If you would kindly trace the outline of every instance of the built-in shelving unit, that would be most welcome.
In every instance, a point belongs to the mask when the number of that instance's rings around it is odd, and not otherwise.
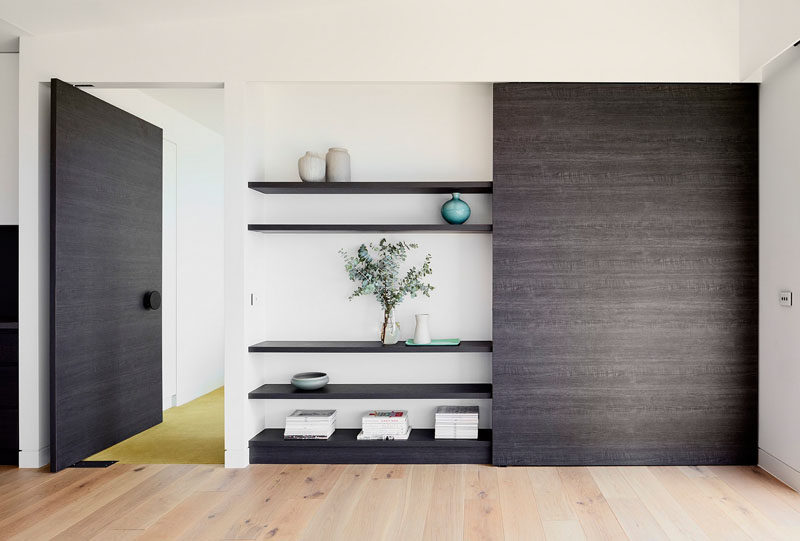
[[[248,182],[248,188],[267,194],[448,194],[456,192],[467,194],[474,194],[478,193],[491,194],[493,189],[493,182],[458,182],[420,181],[350,182],[333,183],[323,182],[312,182],[283,181],[279,182]]]
[[[491,459],[490,403],[493,392],[488,368],[493,352],[490,327],[493,174],[492,103],[491,84],[429,83],[355,83],[275,84],[248,82],[243,166],[247,217],[243,222],[246,288],[269,302],[254,302],[244,316],[250,340],[238,346],[248,350],[246,362],[234,366],[246,386],[236,400],[246,398],[252,407],[244,408],[242,423],[250,439],[250,463],[489,463]],[[368,330],[378,321],[358,319],[357,307],[345,305],[342,264],[335,252],[384,237],[420,244],[408,263],[418,265],[423,255],[432,252],[435,284],[442,286],[430,300],[415,301],[413,310],[434,313],[434,334],[467,338],[457,346],[382,345],[373,331],[361,336],[352,334],[353,324]],[[356,441],[357,430],[338,427],[329,441],[283,441],[283,418],[293,408],[339,409],[339,426],[358,427],[361,414],[372,408],[408,409],[412,424],[411,439],[403,442]],[[353,182],[303,182],[298,178],[297,160],[305,149],[320,152],[336,143],[351,149]],[[433,411],[438,405],[471,404],[480,406],[482,429],[478,440],[435,440]],[[308,370],[329,371],[332,383],[317,392],[302,392],[290,386],[287,375]],[[439,209],[455,193],[461,193],[473,212],[467,224],[448,225]],[[405,305],[400,315],[406,336],[414,329]],[[302,316],[303,309],[315,309],[314,315]],[[275,313],[286,309],[286,318]]]
[[[283,429],[265,429],[249,441],[250,463],[491,463],[491,429],[481,429],[477,440],[436,440],[432,429],[415,429],[407,441],[360,441],[356,439],[358,429],[337,429],[329,440],[283,440]],[[492,399],[492,385],[488,383],[438,383],[434,384],[332,384],[315,391],[303,391],[289,384],[264,384],[248,394],[248,399]],[[312,183],[286,181],[282,182],[249,182],[248,188],[266,194],[448,194],[456,192],[470,194],[492,194],[493,182],[374,182]],[[407,346],[403,343],[386,346],[377,341],[265,341],[248,347],[250,353],[442,353],[492,352],[492,341],[464,341],[457,346]],[[441,233],[492,233],[493,224],[285,224],[261,224],[248,224],[248,230],[262,233],[391,232]]]
[[[411,431],[409,440],[387,441],[380,440],[366,441],[356,440],[359,429],[337,429],[329,440],[283,440],[283,429],[265,429],[249,441],[250,463],[448,463],[474,463],[485,464],[491,462],[491,429],[479,429],[478,440],[435,439],[433,429],[415,429]]]
[[[311,232],[392,232],[475,233],[492,233],[492,224],[464,224],[460,225],[442,224],[248,224],[248,230],[266,233]]]
[[[290,384],[264,384],[249,393],[248,398],[253,399],[488,399],[492,397],[492,385],[487,383],[440,383],[438,384],[331,384],[317,390],[300,390]]]
[[[449,353],[492,352],[492,341],[463,341],[457,346],[408,346],[401,342],[393,345],[384,345],[378,341],[264,341],[249,347],[248,352],[277,353]]]

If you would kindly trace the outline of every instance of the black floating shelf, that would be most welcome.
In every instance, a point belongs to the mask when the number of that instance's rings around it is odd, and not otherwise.
[[[403,342],[392,345],[384,345],[377,341],[264,341],[249,347],[248,352],[279,353],[454,353],[477,352],[492,352],[492,341],[463,341],[457,346],[406,346]]]
[[[492,193],[493,187],[493,182],[440,182],[436,181],[418,182],[346,182],[338,183],[316,182],[282,181],[284,182],[248,182],[248,188],[267,194],[447,194],[455,192],[464,193]]]
[[[311,232],[420,232],[445,233],[492,233],[492,224],[465,224],[461,225],[441,224],[248,224],[248,230],[266,233]]]
[[[247,394],[249,399],[488,399],[492,397],[492,384],[483,383],[448,384],[329,384],[321,389],[310,391],[300,390],[289,384],[265,384]]]
[[[250,463],[286,463],[353,464],[396,463],[417,464],[426,463],[437,464],[468,463],[487,464],[491,462],[491,449],[492,433],[490,429],[479,429],[478,440],[436,440],[432,429],[412,429],[409,439],[402,441],[360,441],[356,439],[359,429],[337,429],[329,440],[283,440],[283,429],[265,429],[249,441]]]

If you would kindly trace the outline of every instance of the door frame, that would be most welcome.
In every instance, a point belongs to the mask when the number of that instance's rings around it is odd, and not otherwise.
[[[19,260],[21,301],[20,310],[20,359],[29,361],[20,363],[19,388],[28,397],[20,402],[20,441],[19,464],[21,468],[39,468],[48,464],[50,457],[49,435],[50,423],[49,391],[50,331],[49,195],[50,175],[50,79],[28,79],[20,72],[20,86],[36,84],[36,91],[20,95],[20,144],[19,148],[20,214],[21,234],[24,227],[26,234],[21,236]],[[63,77],[75,86],[116,89],[223,89],[227,112],[231,82],[218,81],[176,82],[172,80],[106,81],[88,78],[79,80]],[[230,149],[228,139],[230,123],[226,120],[224,177],[226,202],[229,198],[227,185]],[[225,368],[224,385],[229,385],[228,355],[225,355]],[[227,240],[229,203],[224,204]],[[224,290],[226,297],[230,290],[227,277]],[[232,85],[235,90],[245,85],[237,82]],[[35,119],[33,127],[26,126],[31,119]],[[226,422],[226,442],[229,436]]]

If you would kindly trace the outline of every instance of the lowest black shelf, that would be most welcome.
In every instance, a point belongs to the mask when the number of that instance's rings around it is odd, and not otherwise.
[[[476,352],[492,352],[492,341],[463,341],[457,346],[408,346],[401,342],[393,345],[384,345],[379,341],[263,341],[248,348],[248,352],[279,353],[453,353]]]
[[[248,230],[267,233],[312,232],[418,232],[449,233],[491,233],[493,228],[491,224],[464,224],[460,225],[442,224],[248,224]]]
[[[265,384],[247,394],[249,399],[441,399],[487,399],[492,398],[492,385],[485,383],[440,383],[438,384],[330,384],[320,389],[311,391],[301,390],[290,384]]]
[[[493,182],[441,182],[437,181],[413,182],[344,182],[338,183],[316,182],[282,181],[284,182],[248,182],[248,188],[267,194],[449,194],[454,192],[465,193],[483,193],[490,194],[493,190]]]
[[[491,463],[491,447],[492,435],[490,429],[479,429],[478,440],[465,440],[435,439],[433,429],[412,429],[409,439],[402,441],[360,441],[356,439],[359,429],[337,429],[329,440],[283,440],[283,429],[265,429],[249,441],[250,463],[318,463],[322,464],[361,463],[367,464],[382,463],[401,463],[409,464],[430,463],[451,464],[466,463],[487,464]]]

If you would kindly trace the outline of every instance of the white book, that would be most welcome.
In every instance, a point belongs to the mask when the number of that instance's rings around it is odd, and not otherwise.
[[[478,428],[476,427],[467,429],[459,427],[460,428],[446,428],[437,426],[434,431],[434,437],[437,439],[478,439]]]
[[[452,414],[461,415],[473,415],[477,416],[479,412],[479,406],[438,406],[435,412],[436,415],[445,414],[454,415]]]
[[[405,423],[398,425],[363,425],[362,429],[366,431],[383,432],[405,432],[409,426],[407,423]]]
[[[336,413],[336,410],[301,410],[299,409],[292,412],[287,418],[300,419],[313,419],[328,418],[335,417]]]
[[[372,430],[364,429],[363,428],[361,432],[368,436],[380,437],[383,436],[398,436],[407,433],[410,427],[406,427],[401,430],[383,431],[376,431]]]
[[[336,410],[295,410],[293,413],[286,417],[286,423],[328,423],[335,422],[336,416]]]
[[[371,410],[362,416],[362,423],[399,423],[408,421],[408,415],[406,410]]]
[[[412,429],[409,427],[404,433],[395,435],[375,435],[365,434],[363,430],[357,435],[357,440],[407,440],[409,437]]]
[[[394,426],[403,426],[409,424],[408,419],[403,419],[396,421],[381,421],[375,422],[367,420],[362,420],[362,426],[374,426],[378,427],[387,426],[389,427]]]

